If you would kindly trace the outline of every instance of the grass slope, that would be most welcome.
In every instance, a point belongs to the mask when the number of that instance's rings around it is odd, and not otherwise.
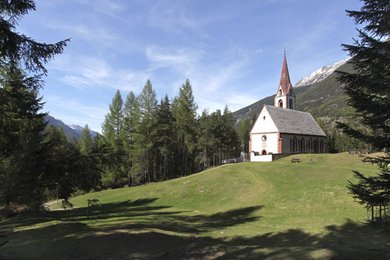
[[[289,157],[270,163],[244,163],[227,165],[183,178],[138,187],[104,191],[75,197],[71,201],[76,207],[70,211],[53,211],[44,216],[20,216],[0,222],[2,231],[6,232],[0,240],[10,242],[0,247],[0,258],[76,259],[178,258],[359,258],[390,257],[390,227],[364,224],[366,212],[360,205],[353,201],[346,188],[347,180],[352,179],[352,168],[369,174],[377,171],[376,167],[362,162],[358,155],[336,154],[312,155],[295,155],[303,162],[292,164]],[[93,207],[90,218],[86,219],[86,199],[99,199],[99,205]]]

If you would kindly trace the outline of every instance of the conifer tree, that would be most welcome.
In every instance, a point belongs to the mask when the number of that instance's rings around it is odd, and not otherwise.
[[[31,0],[0,0],[0,33],[1,37],[0,46],[0,67],[11,63],[20,62],[27,71],[34,73],[41,73],[48,74],[44,64],[54,58],[54,56],[61,53],[69,41],[69,39],[52,44],[48,44],[37,42],[26,35],[15,32],[15,28],[22,17],[30,12],[35,10],[35,3]]]
[[[43,166],[42,133],[45,126],[43,119],[44,114],[39,112],[42,106],[38,91],[42,85],[40,74],[47,74],[45,64],[63,51],[68,41],[66,40],[51,44],[40,43],[25,35],[15,31],[16,26],[22,17],[31,11],[35,10],[35,3],[30,0],[20,0],[16,1],[0,0],[0,33],[1,37],[0,44],[0,117],[0,204],[7,204],[12,201],[24,203],[36,208],[40,206],[43,195],[42,174]],[[24,70],[29,73],[29,77],[26,76]]]
[[[106,116],[102,127],[104,138],[107,143],[111,149],[111,159],[109,160],[110,164],[105,167],[103,182],[105,186],[114,187],[122,187],[127,181],[127,175],[126,170],[124,166],[125,162],[125,155],[123,141],[123,133],[122,129],[123,123],[123,101],[119,90],[117,90],[112,102],[109,107],[109,111]]]
[[[41,204],[43,190],[41,181],[41,173],[43,169],[41,162],[43,150],[42,149],[43,134],[42,133],[45,128],[44,118],[45,114],[40,112],[43,105],[40,98],[37,97],[37,91],[40,86],[40,81],[38,77],[28,77],[18,68],[13,63],[8,67],[3,67],[1,71],[0,80],[0,114],[2,115],[0,121],[0,154],[1,170],[0,174],[2,179],[0,192],[0,196],[4,204],[14,201],[27,204],[36,208]]]
[[[126,158],[126,170],[128,177],[128,184],[131,186],[137,184],[139,180],[141,169],[142,162],[140,159],[142,150],[141,148],[141,144],[140,123],[141,117],[139,104],[137,98],[131,90],[126,99],[125,106],[123,112],[123,130],[124,146],[127,157]]]
[[[93,140],[88,125],[85,125],[85,126],[82,131],[80,138],[79,145],[79,147],[81,154],[86,155],[87,155],[91,154],[93,146]]]
[[[171,108],[170,102],[168,96],[165,96],[165,98],[161,100],[160,104],[158,106],[155,116],[154,126],[152,131],[152,135],[153,149],[156,155],[156,164],[157,180],[159,181],[174,177],[178,176],[177,175],[175,167],[176,165],[175,161],[176,149],[176,140],[177,134],[174,117]]]
[[[174,114],[176,121],[178,133],[178,154],[180,155],[179,162],[180,171],[182,175],[188,175],[194,171],[195,153],[196,146],[197,142],[197,125],[196,114],[197,106],[195,102],[190,81],[187,79],[181,87],[179,91],[179,96],[174,100],[173,107]]]
[[[390,2],[387,0],[363,0],[363,7],[358,11],[347,11],[347,14],[354,19],[357,24],[361,25],[361,29],[358,29],[358,38],[351,45],[343,44],[344,49],[352,56],[351,62],[355,72],[351,73],[345,72],[340,72],[339,78],[345,84],[344,88],[349,98],[349,104],[354,107],[361,119],[361,123],[370,131],[362,131],[349,125],[341,124],[340,125],[344,132],[369,144],[375,149],[384,151],[385,155],[379,158],[368,158],[366,159],[376,163],[382,168],[379,176],[367,177],[355,171],[355,175],[360,182],[356,183],[350,182],[349,188],[354,197],[367,207],[371,209],[373,222],[377,217],[381,221],[384,208],[390,204],[390,178],[388,167],[390,160],[390,60]],[[374,216],[374,208],[379,208],[379,216]]]
[[[123,115],[123,102],[120,91],[118,89],[109,107],[109,111],[107,115],[105,116],[105,120],[102,127],[103,133],[109,143],[115,148],[119,148],[121,139],[120,137],[122,125]]]
[[[141,93],[138,98],[139,105],[140,109],[140,117],[141,121],[139,130],[141,135],[140,141],[141,145],[140,151],[142,155],[143,166],[141,170],[143,174],[144,182],[149,182],[156,179],[155,173],[154,156],[152,152],[153,145],[152,140],[152,132],[154,124],[154,116],[157,106],[156,94],[149,79],[147,81]]]

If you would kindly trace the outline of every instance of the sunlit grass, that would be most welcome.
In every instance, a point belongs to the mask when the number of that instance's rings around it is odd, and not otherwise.
[[[381,230],[369,228],[364,224],[366,213],[363,207],[353,200],[346,187],[347,181],[352,179],[352,169],[358,170],[367,174],[373,174],[378,171],[375,165],[362,163],[360,156],[343,153],[316,155],[306,154],[293,156],[301,159],[301,163],[290,163],[291,156],[271,163],[244,163],[225,165],[186,177],[137,187],[109,190],[81,195],[71,199],[75,209],[70,211],[50,213],[47,217],[36,218],[30,222],[28,217],[20,217],[3,221],[3,227],[17,231],[10,235],[10,242],[1,248],[6,255],[15,254],[22,257],[27,255],[17,249],[18,243],[24,243],[27,249],[34,251],[33,247],[39,244],[50,247],[53,239],[62,243],[64,248],[76,246],[79,251],[88,250],[88,257],[94,257],[96,252],[82,248],[95,241],[99,246],[102,238],[114,237],[112,241],[103,239],[108,245],[102,245],[98,252],[110,250],[110,242],[127,243],[133,247],[122,249],[114,258],[136,256],[142,253],[149,257],[160,256],[168,252],[184,250],[188,256],[211,256],[215,254],[223,256],[247,256],[257,258],[278,252],[282,248],[288,248],[286,256],[315,257],[348,256],[353,251],[350,247],[385,248],[389,243],[389,232],[383,234]],[[63,249],[54,242],[56,250],[45,253],[33,253],[37,258],[54,257]],[[382,243],[362,240],[361,236],[370,232],[381,238]],[[91,207],[88,220],[86,207],[88,199],[99,199],[98,205]],[[146,236],[149,245],[140,245],[134,239]],[[345,238],[340,237],[340,230],[345,230]],[[160,241],[162,235],[170,248]],[[176,247],[176,243],[185,243],[183,247]],[[337,244],[338,239],[350,241]],[[332,249],[326,246],[330,243],[335,243]],[[352,228],[355,233],[349,233]],[[229,243],[229,248],[224,247]]]

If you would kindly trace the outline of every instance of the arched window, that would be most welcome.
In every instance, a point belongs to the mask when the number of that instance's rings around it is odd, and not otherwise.
[[[266,155],[267,154],[266,150],[262,150],[262,155]]]
[[[282,89],[280,89],[279,92],[279,96],[283,95],[282,94]]]
[[[312,140],[310,137],[309,144],[309,151],[312,152],[313,150]]]
[[[289,108],[292,109],[293,109],[293,99],[290,99],[289,102]]]
[[[324,143],[322,138],[320,141],[320,153],[323,153],[324,151]]]
[[[305,152],[305,140],[302,136],[301,141],[301,151],[304,152]]]
[[[280,99],[278,102],[279,107],[283,107],[283,101]]]
[[[294,151],[293,150],[293,141],[290,137],[290,152]]]

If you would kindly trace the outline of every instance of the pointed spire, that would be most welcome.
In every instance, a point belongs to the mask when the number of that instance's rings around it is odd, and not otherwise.
[[[284,55],[282,67],[280,82],[280,84],[279,84],[283,91],[283,95],[284,93],[285,95],[289,93],[290,89],[292,89],[292,85],[290,79],[287,62],[286,57],[286,50],[284,47]]]

